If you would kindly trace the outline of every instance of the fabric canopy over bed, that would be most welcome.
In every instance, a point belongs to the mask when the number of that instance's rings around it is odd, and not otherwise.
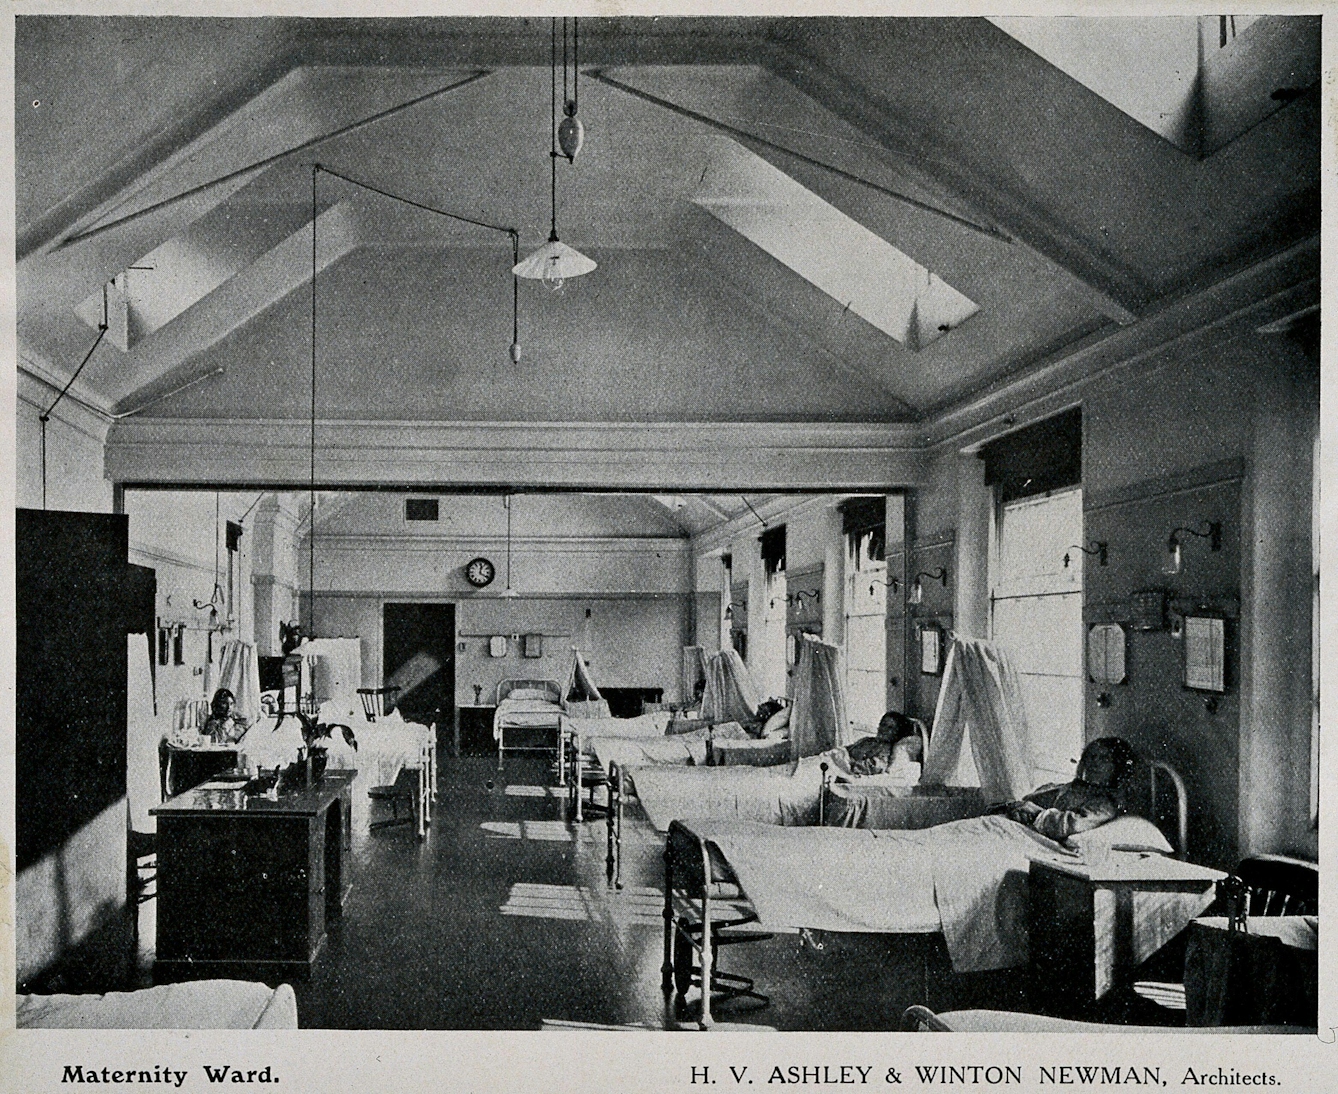
[[[800,635],[800,646],[795,672],[795,699],[790,721],[790,754],[792,761],[850,744],[851,737],[846,708],[839,649],[810,635]]]
[[[581,702],[602,702],[603,697],[595,683],[588,665],[577,648],[572,647],[572,662],[562,694],[562,703]]]
[[[700,712],[703,721],[715,724],[733,721],[742,723],[754,721],[759,703],[758,692],[740,655],[733,648],[723,650],[711,656],[706,664],[706,681]]]
[[[984,798],[991,803],[1018,800],[1034,788],[1026,713],[1015,668],[1009,655],[1000,647],[982,640],[955,637],[949,650],[921,782],[927,784],[945,784],[952,778],[961,755],[964,739],[968,739]]]

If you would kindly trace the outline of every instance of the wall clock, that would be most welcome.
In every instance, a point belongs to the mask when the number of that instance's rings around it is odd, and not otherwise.
[[[465,570],[465,576],[469,583],[476,588],[483,588],[491,584],[497,574],[492,562],[484,557],[476,557],[467,563]]]

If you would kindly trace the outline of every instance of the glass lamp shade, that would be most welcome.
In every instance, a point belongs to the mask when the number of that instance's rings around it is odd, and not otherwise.
[[[597,268],[597,263],[555,238],[550,238],[548,242],[514,266],[512,271],[516,276],[543,281],[553,287],[559,287],[565,279],[586,274]]]

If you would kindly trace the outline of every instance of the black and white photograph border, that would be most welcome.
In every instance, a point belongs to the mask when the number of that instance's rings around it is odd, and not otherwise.
[[[0,831],[8,860],[0,968],[16,985],[12,1030],[0,1037],[0,1091],[153,1084],[363,1092],[791,1087],[1265,1086],[1334,1091],[1335,971],[1318,913],[1334,897],[1319,845],[1334,761],[1319,745],[1331,593],[1321,580],[1333,415],[1321,416],[1323,232],[1333,181],[1332,25],[1326,4],[1272,4],[1234,15],[1161,5],[587,5],[12,3],[4,23],[14,162],[0,184],[14,245],[0,328],[15,354],[1,557],[14,582],[3,603]]]

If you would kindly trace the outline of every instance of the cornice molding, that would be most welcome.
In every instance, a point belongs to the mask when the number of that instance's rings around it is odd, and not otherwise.
[[[878,423],[705,423],[429,422],[318,420],[316,432],[317,489],[394,487],[416,489],[534,489],[746,492],[872,490],[920,482],[926,466],[915,426]],[[308,483],[310,424],[302,420],[168,419],[136,418],[116,422],[108,438],[107,475],[126,485],[230,486],[287,490],[304,488]]]
[[[1248,318],[1254,323],[1295,310],[1299,301],[1319,300],[1320,236],[1314,236],[1207,287],[1162,303],[1133,326],[1109,329],[1106,335],[1088,339],[940,412],[923,428],[923,443],[937,455],[950,448],[967,449],[1080,403],[1087,389],[1120,376],[1124,381],[1165,366],[1167,353],[1179,350],[1188,355],[1204,351],[1206,342],[1227,326]]]
[[[1265,322],[1319,296],[1320,237],[1316,236],[1204,288],[1159,305],[1136,323],[1090,338],[947,408],[928,422],[689,423],[317,421],[317,488],[378,488],[432,490],[632,490],[656,493],[881,493],[922,484],[934,459],[950,450],[964,450],[1081,402],[1094,385],[1164,366],[1172,353],[1201,354],[1232,324]],[[139,417],[115,421],[107,435],[106,475],[122,485],[305,489],[308,481],[310,424],[299,419],[171,419]]]
[[[508,543],[504,536],[487,535],[469,536],[436,536],[407,534],[347,533],[317,533],[316,553],[344,550],[380,551],[393,548],[397,553],[421,552],[427,553],[492,551],[503,554]],[[522,537],[512,535],[511,552],[576,553],[623,553],[641,556],[650,551],[687,556],[690,542],[684,537],[569,537],[540,536]],[[307,543],[305,535],[300,542]]]

